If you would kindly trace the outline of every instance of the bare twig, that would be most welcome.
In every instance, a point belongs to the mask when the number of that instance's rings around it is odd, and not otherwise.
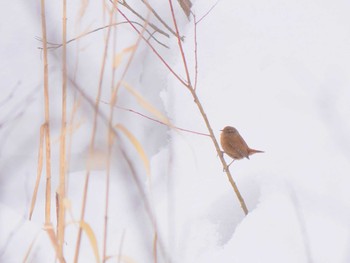
[[[125,234],[125,228],[122,233],[121,239],[117,255],[118,255],[118,258],[117,263],[120,263],[121,262],[121,258],[123,249],[123,247],[125,236],[126,232]]]
[[[125,7],[140,19],[143,21],[146,21],[146,19],[137,12],[124,0],[120,1],[118,1],[118,3]],[[175,34],[175,32],[168,26],[160,18],[152,8],[150,8],[150,6],[143,1],[142,1],[148,8],[161,22],[172,34]],[[169,38],[171,36],[165,32],[152,23],[151,24],[148,20],[148,25],[154,29],[154,30],[163,35]]]
[[[20,82],[18,82],[12,89],[10,94],[4,99],[1,101],[0,102],[0,107],[2,107],[6,102],[12,98],[13,98],[14,95],[20,85]]]
[[[197,33],[197,27],[196,18],[195,14],[193,14],[194,22],[194,46],[195,64],[195,77],[193,89],[196,91],[197,87],[198,79],[198,52]]]
[[[227,176],[230,183],[236,195],[239,200],[241,207],[245,214],[248,214],[248,210],[244,200],[229,170],[226,162],[223,156],[222,152],[216,139],[211,126],[208,118],[196,93],[195,89],[191,85],[190,76],[189,76],[187,64],[180,39],[178,39],[178,43],[182,58],[184,66],[186,72],[187,80],[188,85],[185,85],[187,89],[191,92],[193,98],[204,120],[218,155],[219,156]],[[173,7],[172,0],[169,0],[169,3],[177,35],[179,35],[178,28]]]
[[[180,39],[176,20],[174,10],[172,6],[172,2],[173,1],[169,0],[170,7],[172,11],[172,15],[175,27],[177,31],[178,44],[180,49],[185,69],[187,79],[184,81],[173,69],[164,59],[157,51],[148,40],[142,37],[146,42],[155,54],[169,70],[180,82],[182,84],[190,91],[199,110],[204,120],[210,134],[212,140],[216,149],[217,153],[219,156],[229,181],[234,190],[237,197],[245,214],[247,214],[248,210],[244,200],[235,182],[234,181],[230,172],[227,168],[227,164],[223,156],[222,152],[216,139],[212,129],[210,123],[202,106],[194,89],[191,84],[190,77],[185,57],[182,46],[181,39]],[[141,34],[138,30],[130,21],[124,13],[118,8],[118,12],[125,18],[138,34]],[[113,4],[112,0],[109,1]],[[204,18],[202,17],[199,22]],[[205,16],[211,11],[209,11]]]
[[[133,113],[141,116],[145,118],[158,123],[162,125],[182,131],[198,135],[210,137],[210,135],[208,134],[194,131],[182,128],[173,125],[169,125],[168,123],[163,122],[159,120],[148,116],[144,114],[139,112],[132,109],[126,108],[119,106],[113,106],[116,108]],[[108,103],[104,101],[100,101],[103,103],[108,104]]]
[[[203,16],[194,24],[196,25],[200,23],[210,12],[214,9],[219,2],[221,0],[217,0],[217,1]]]
[[[133,28],[142,38],[148,45],[156,55],[168,69],[182,84],[186,86],[187,85],[185,81],[175,72],[165,60],[159,53],[152,45],[141,33],[133,24],[123,12],[119,9],[117,9],[120,14],[124,17]],[[113,2],[112,0],[109,1],[117,8]]]
[[[179,48],[181,53],[181,58],[182,56],[183,63],[185,70],[187,82],[187,85],[184,85],[189,89],[193,88],[192,87],[191,80],[186,59],[181,41],[180,34],[179,36],[179,31],[175,16],[173,7],[172,2],[173,1],[169,0],[170,7],[174,24],[176,32],[178,43]]]
[[[169,26],[165,23],[165,22],[158,14],[146,1],[142,0],[141,0],[152,13],[167,29],[168,30],[175,36],[176,36],[176,34],[174,30]],[[183,40],[184,38],[182,35],[181,39]]]
[[[194,100],[198,107],[207,127],[215,147],[218,155],[221,161],[229,181],[240,203],[242,209],[247,216],[248,212],[248,209],[242,195],[241,194],[231,174],[227,164],[223,156],[222,152],[216,139],[208,119],[195,91],[191,90],[192,95],[194,98]]]
[[[30,104],[34,101],[35,97],[35,94],[40,91],[39,86],[38,86],[29,94],[21,101],[20,101],[15,105],[13,106],[11,111],[7,114],[5,119],[1,120],[0,125],[0,129],[16,121],[18,121],[19,118],[23,116]],[[6,98],[10,99],[13,95],[12,93]],[[5,99],[1,102],[5,104]]]
[[[129,22],[125,21],[122,22],[114,23],[110,25],[103,26],[87,32],[80,35],[65,42],[68,44],[75,41],[88,35],[107,28],[113,26],[115,26],[123,24],[129,24]],[[151,39],[152,39],[160,45],[166,48],[170,48],[168,46],[161,42],[156,38],[154,37],[154,33],[152,33],[148,30],[146,28],[146,31],[149,35]],[[50,47],[46,47],[49,49],[57,49],[61,47],[62,47],[63,43],[61,44],[60,44],[49,42],[46,43],[52,46]],[[135,24],[141,27],[142,27],[142,24],[139,23],[134,21],[131,21],[131,23]],[[35,39],[41,42],[42,42],[42,39],[38,37],[35,37]],[[42,47],[38,47],[39,49],[43,49]]]

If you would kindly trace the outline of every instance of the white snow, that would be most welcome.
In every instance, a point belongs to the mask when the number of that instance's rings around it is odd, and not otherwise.
[[[123,124],[140,141],[151,164],[151,176],[148,177],[142,162],[131,142],[123,135],[118,138],[112,154],[107,254],[113,257],[106,262],[116,262],[120,252],[125,262],[154,262],[153,252],[154,230],[143,199],[119,150],[120,145],[125,148],[135,168],[140,185],[146,194],[158,231],[158,262],[321,263],[350,263],[350,190],[350,121],[350,50],[349,3],[345,1],[262,1],[252,0],[242,1],[220,0],[207,16],[197,25],[198,59],[198,78],[197,93],[218,140],[222,128],[228,125],[236,127],[251,147],[266,152],[233,163],[230,170],[249,209],[249,214],[245,216],[224,172],[210,137],[168,128],[134,113],[116,109],[114,122]],[[28,262],[49,262],[55,259],[54,249],[44,229],[45,187],[45,171],[42,176],[35,210],[31,222],[28,216],[37,170],[40,125],[44,123],[43,77],[42,56],[36,36],[41,37],[40,3],[17,1],[0,4],[1,25],[0,66],[0,262],[22,262],[34,241]],[[209,133],[190,93],[166,68],[143,41],[138,49],[125,80],[151,104],[168,117],[173,125],[196,132]],[[81,99],[75,118],[76,126],[72,139],[67,188],[69,208],[64,249],[67,262],[73,262],[77,233],[74,221],[79,220],[92,125],[93,112],[87,102]],[[106,30],[97,32],[68,45],[68,72],[73,79],[77,60],[76,81],[94,101],[98,84]],[[52,223],[56,224],[55,192],[58,186],[59,162],[59,139],[61,120],[61,50],[53,50],[49,54],[52,157]],[[102,253],[105,200],[105,170],[99,163],[91,171],[85,220],[92,228],[96,236],[100,257]],[[97,1],[90,2],[83,18],[78,15],[82,3],[68,3],[68,39],[88,30],[107,24],[108,18]],[[186,19],[177,2],[173,0],[181,34],[185,36],[183,44],[193,84],[194,80],[194,23]],[[159,40],[170,46],[169,51],[152,42],[173,69],[184,79],[186,75],[176,40],[173,36],[169,39],[156,34]],[[59,43],[61,38],[61,5],[47,0],[48,41]],[[129,25],[121,25],[117,32],[117,53],[131,46],[138,36]],[[118,94],[118,105],[151,116],[122,86]],[[99,157],[104,160],[107,149],[107,128],[100,119],[96,142]],[[79,262],[96,262],[88,239],[83,235]],[[110,52],[103,84],[102,101],[110,101],[111,59]],[[214,5],[216,1],[195,1],[192,9],[198,20]],[[167,1],[150,1],[151,5],[173,26]],[[69,110],[71,114],[74,88],[70,85],[68,94]],[[129,2],[145,16],[146,10],[142,3]],[[109,105],[100,103],[101,112],[108,116]],[[117,78],[121,77],[126,59],[117,70]],[[151,21],[161,27],[153,16]]]

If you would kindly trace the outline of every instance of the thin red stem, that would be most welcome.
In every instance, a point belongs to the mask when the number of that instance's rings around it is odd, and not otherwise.
[[[188,86],[188,84],[175,72],[165,60],[157,51],[152,45],[147,38],[144,37],[141,33],[128,18],[116,5],[110,0],[115,7],[118,11],[126,20],[133,28],[142,38],[152,50],[155,54],[162,62],[168,69],[183,85]]]
[[[178,45],[180,49],[181,55],[183,62],[185,70],[187,81],[187,83],[189,84],[185,85],[188,89],[192,89],[192,87],[189,73],[188,66],[186,60],[186,59],[181,41],[181,40],[178,27],[176,20],[174,11],[173,7],[172,0],[169,0],[169,3],[171,11],[174,24],[177,36]]]

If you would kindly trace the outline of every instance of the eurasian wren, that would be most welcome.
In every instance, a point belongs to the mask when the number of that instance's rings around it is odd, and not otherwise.
[[[235,160],[239,160],[245,158],[249,159],[249,156],[256,153],[263,153],[263,151],[253,149],[249,148],[247,144],[239,133],[236,128],[230,126],[226,126],[222,131],[220,140],[224,153],[225,153]]]

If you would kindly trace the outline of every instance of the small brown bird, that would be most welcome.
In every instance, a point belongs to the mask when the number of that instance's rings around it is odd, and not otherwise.
[[[222,131],[220,140],[221,144],[222,147],[225,153],[230,156],[233,160],[228,166],[235,160],[239,160],[245,158],[249,159],[249,156],[256,153],[263,153],[263,151],[253,149],[249,148],[247,144],[244,140],[239,133],[236,128],[230,126],[226,126]]]

